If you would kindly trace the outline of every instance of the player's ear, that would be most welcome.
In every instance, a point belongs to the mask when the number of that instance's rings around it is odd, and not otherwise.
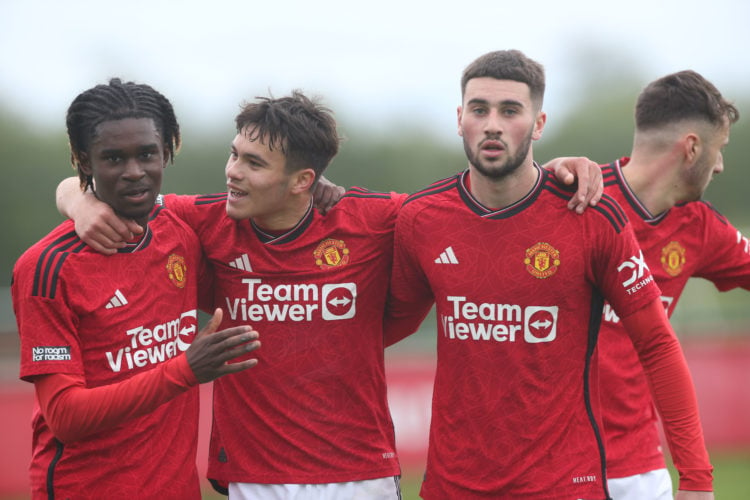
[[[546,123],[546,113],[542,111],[539,111],[536,118],[532,135],[532,139],[535,141],[541,139],[543,130]]]
[[[462,137],[463,135],[461,123],[463,110],[462,106],[458,106],[457,109],[457,129],[458,135]]]
[[[296,194],[311,190],[316,177],[315,170],[308,168],[297,171],[293,176],[291,188],[292,192]]]
[[[700,138],[696,133],[688,133],[683,137],[682,144],[683,152],[686,162],[691,164],[695,162],[700,156],[702,146]]]
[[[85,175],[89,176],[93,175],[93,173],[88,155],[84,151],[76,155],[72,154],[71,157],[71,162]]]

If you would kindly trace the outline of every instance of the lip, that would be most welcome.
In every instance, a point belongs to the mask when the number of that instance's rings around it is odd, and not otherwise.
[[[136,188],[131,188],[127,190],[121,192],[121,196],[126,199],[133,203],[139,203],[145,201],[149,196],[151,192],[151,189],[147,187],[138,187]]]
[[[248,196],[247,192],[241,189],[239,189],[235,186],[231,184],[227,184],[227,201],[231,203],[232,202],[237,201],[244,198]]]
[[[497,157],[503,154],[506,149],[503,143],[499,141],[495,140],[486,140],[480,144],[480,149],[483,155],[490,157]]]

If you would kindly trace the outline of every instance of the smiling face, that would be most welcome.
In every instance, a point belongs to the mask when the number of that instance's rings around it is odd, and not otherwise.
[[[270,149],[262,138],[250,140],[244,129],[242,133],[237,134],[231,145],[231,152],[225,168],[228,192],[226,210],[229,217],[236,220],[252,218],[265,227],[272,229],[272,225],[264,224],[266,220],[275,218],[282,215],[289,209],[295,175],[287,172],[285,154],[278,148]]]
[[[84,173],[93,177],[95,191],[97,198],[111,206],[118,215],[136,220],[144,227],[161,187],[163,169],[166,165],[165,144],[152,118],[127,118],[102,122],[96,128],[89,150],[81,156],[81,168]]]
[[[500,80],[488,77],[473,78],[467,82],[462,105],[458,110],[458,130],[463,139],[464,148],[471,167],[484,176],[493,179],[500,179],[513,173],[522,165],[533,162],[530,153],[532,140],[540,139],[546,118],[545,114],[538,110],[531,99],[528,84],[510,80]]]

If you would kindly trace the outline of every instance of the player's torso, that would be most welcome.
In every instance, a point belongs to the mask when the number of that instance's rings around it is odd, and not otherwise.
[[[497,216],[482,216],[467,206],[453,190],[432,200],[419,214],[413,226],[419,263],[434,293],[437,307],[438,367],[432,419],[430,468],[443,478],[505,494],[539,495],[550,484],[566,485],[561,489],[583,495],[602,492],[599,450],[587,409],[587,349],[591,324],[596,308],[592,306],[595,285],[591,254],[601,248],[593,241],[583,217],[568,210],[564,200],[544,190],[534,202]],[[459,480],[456,471],[474,467],[479,463],[502,465],[505,477],[485,484],[465,472]],[[619,276],[613,267],[611,276],[626,282],[631,276]],[[542,453],[542,449],[555,449],[556,458]],[[528,477],[529,469],[540,475]]]
[[[386,401],[383,353],[382,320],[391,266],[395,209],[382,199],[372,205],[365,200],[344,200],[324,218],[315,213],[292,234],[271,240],[262,237],[249,221],[233,221],[223,218],[220,225],[198,232],[215,273],[215,306],[225,309],[224,326],[250,324],[259,331],[262,347],[256,354],[260,364],[250,371],[216,381],[215,387],[215,413],[212,446],[212,476],[247,482],[331,482],[361,479],[364,472],[380,478],[398,472],[391,423]],[[246,434],[251,442],[235,437]]]
[[[59,246],[39,259],[41,272],[37,274],[37,296],[32,300],[65,301],[65,307],[55,308],[61,316],[73,316],[74,320],[51,318],[44,322],[51,331],[35,337],[27,373],[34,373],[34,363],[73,363],[82,366],[88,387],[111,384],[131,377],[185,351],[197,331],[196,295],[198,256],[197,238],[184,225],[164,215],[150,222],[149,231],[138,250],[105,257],[88,249],[66,254]],[[198,494],[195,461],[198,408],[197,391],[189,391],[146,415],[91,436],[83,441],[63,444],[54,439],[41,414],[34,412],[34,456],[31,468],[32,486],[41,492],[52,483],[56,495],[79,497],[84,490],[97,497],[116,498],[162,496],[168,488],[190,498]],[[166,442],[175,456],[165,460],[158,452]],[[57,321],[61,327],[74,329],[69,335],[57,336]],[[54,482],[49,482],[50,473],[55,475]],[[136,482],[129,474],[140,476]],[[71,226],[61,233],[70,234]],[[61,368],[63,372],[80,370]]]

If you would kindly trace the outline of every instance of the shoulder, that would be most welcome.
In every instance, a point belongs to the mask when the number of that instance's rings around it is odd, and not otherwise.
[[[679,204],[675,206],[675,210],[687,215],[689,217],[699,217],[709,223],[716,223],[724,225],[730,225],[729,220],[711,203],[705,200],[696,201]]]
[[[628,225],[629,221],[626,213],[618,202],[612,197],[605,193],[595,207],[589,207],[585,210],[584,215],[587,213],[595,214],[600,216],[619,234]]]
[[[76,235],[72,221],[67,220],[25,251],[16,262],[13,271],[13,281],[15,285],[22,281],[23,286],[28,286],[30,295],[48,296],[52,299],[55,289],[53,285],[58,281],[60,276],[77,258],[70,259],[72,255],[76,257],[82,254],[93,256],[99,255],[89,249],[83,241]]]
[[[405,200],[404,205],[418,206],[424,204],[431,204],[436,198],[444,197],[458,187],[460,180],[460,174],[456,174],[451,176],[434,182],[428,186],[409,195]]]
[[[330,214],[343,213],[369,219],[376,219],[380,217],[389,218],[393,217],[397,214],[407,195],[393,192],[381,192],[355,186],[348,189],[337,204],[331,209]]]

